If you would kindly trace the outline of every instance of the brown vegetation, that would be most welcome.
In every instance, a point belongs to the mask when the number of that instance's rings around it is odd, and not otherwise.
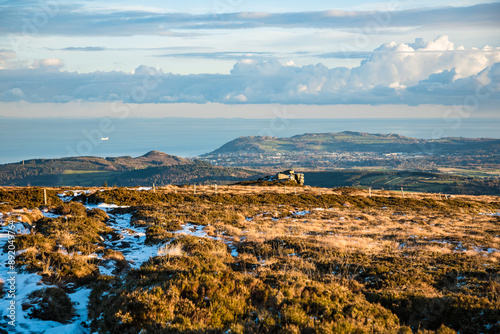
[[[159,252],[137,269],[129,269],[123,254],[106,246],[101,240],[120,237],[106,225],[109,215],[95,210],[83,212],[79,203],[64,204],[53,207],[66,216],[39,219],[32,234],[17,237],[17,248],[27,250],[18,257],[23,268],[93,286],[89,309],[93,331],[135,333],[142,329],[148,332],[224,332],[230,329],[232,333],[271,332],[298,333],[454,333],[495,333],[500,331],[500,237],[499,198],[490,196],[458,196],[446,198],[433,194],[407,194],[385,191],[366,191],[352,188],[326,189],[303,187],[283,187],[219,186],[216,194],[213,186],[185,187],[170,186],[147,192],[122,189],[112,189],[77,197],[84,203],[112,203],[132,207],[116,209],[109,214],[131,213],[131,227],[142,227],[146,230],[145,245],[160,245]],[[122,265],[115,276],[101,276],[96,269],[97,261],[113,261]],[[177,233],[185,226],[192,226],[205,235],[195,236]],[[101,259],[95,258],[91,254],[101,254]]]
[[[64,323],[69,322],[75,314],[75,310],[71,301],[66,292],[60,288],[44,288],[46,289],[37,290],[31,293],[28,297],[29,302],[22,305],[24,310],[29,312],[30,317],[45,320],[50,320]]]

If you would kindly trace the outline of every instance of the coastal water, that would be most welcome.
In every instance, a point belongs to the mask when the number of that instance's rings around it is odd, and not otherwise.
[[[36,158],[56,158],[79,155],[106,156],[140,156],[152,150],[156,150],[184,157],[193,157],[213,151],[225,143],[241,136],[268,135],[279,137],[289,137],[299,134],[350,131],[356,131],[372,133],[396,133],[406,136],[427,139],[445,137],[500,138],[500,118],[469,118],[461,120],[425,119],[248,119],[233,118],[229,119],[173,118],[151,119],[47,119],[0,118],[0,164]]]

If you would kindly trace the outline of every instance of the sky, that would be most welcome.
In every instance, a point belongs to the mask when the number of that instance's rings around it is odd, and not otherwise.
[[[110,115],[127,105],[134,116],[155,117],[167,116],[204,117],[255,117],[267,114],[273,105],[291,105],[301,117],[339,117],[351,115],[379,117],[440,117],[450,111],[475,116],[499,116],[500,94],[500,1],[375,1],[299,1],[223,0],[161,1],[36,1],[0,0],[0,117],[78,117],[92,115]]]

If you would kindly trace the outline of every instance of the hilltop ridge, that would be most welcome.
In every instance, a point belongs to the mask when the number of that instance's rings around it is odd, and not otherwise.
[[[155,166],[166,166],[192,164],[192,161],[180,157],[169,155],[165,153],[157,151],[150,151],[144,155],[134,158],[130,156],[110,157],[102,158],[104,157],[88,156],[68,157],[57,159],[35,159],[25,160],[17,163],[13,163],[2,165],[9,167],[24,166],[21,168],[51,168],[57,170],[93,170],[122,171],[132,169],[137,169]]]
[[[286,153],[303,151],[316,152],[353,151],[388,153],[396,152],[417,153],[432,153],[447,154],[468,151],[489,150],[500,151],[500,140],[487,138],[463,138],[451,137],[436,139],[422,139],[407,137],[395,133],[385,134],[372,134],[363,132],[345,131],[338,133],[307,133],[285,138],[264,136],[257,136],[239,137],[223,145],[219,148],[202,156],[207,156],[219,154],[252,153]]]
[[[215,181],[224,182],[245,180],[256,175],[260,175],[259,173],[236,168],[230,168],[214,166],[207,162],[182,158],[158,151],[151,151],[139,157],[124,156],[116,157],[96,157],[92,156],[72,157],[57,159],[33,159],[11,164],[0,165],[0,186],[24,186],[28,185],[39,186],[98,186],[106,183],[124,186],[130,186],[147,184],[166,185],[172,183],[180,184],[194,182]]]
[[[114,163],[127,169],[130,168],[140,169],[145,167],[158,166],[164,166],[183,165],[192,164],[192,161],[187,159],[175,156],[162,152],[153,150],[141,156],[134,158],[128,156],[124,157],[106,158],[106,160]]]

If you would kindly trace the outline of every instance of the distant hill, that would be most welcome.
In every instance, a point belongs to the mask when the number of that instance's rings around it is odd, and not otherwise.
[[[18,163],[3,165],[6,167],[10,166],[16,168],[22,165],[26,168],[53,168],[63,170],[94,170],[121,171],[133,169],[140,169],[155,166],[166,166],[188,164],[193,163],[189,160],[157,151],[151,151],[142,156],[134,158],[129,156],[103,158],[101,157],[84,156],[80,157],[72,157],[57,159],[36,159],[28,160]]]
[[[360,132],[345,131],[338,133],[308,133],[287,138],[260,136],[241,137],[227,143],[216,150],[202,156],[204,157],[222,154],[265,153],[316,152],[333,152],[346,151],[388,153],[398,152],[411,153],[421,153],[448,154],[472,152],[476,153],[481,152],[496,153],[500,152],[500,139],[479,138],[481,139],[454,137],[429,140],[412,138],[394,134],[372,134]]]
[[[158,185],[178,184],[211,182],[230,183],[262,177],[261,173],[240,168],[213,166],[208,162],[196,160],[193,164],[183,165],[177,165],[149,168],[131,171],[121,174],[115,183],[118,185],[135,186],[142,185],[150,185],[154,183]]]
[[[238,168],[215,167],[204,161],[193,161],[157,151],[152,151],[142,156],[134,158],[129,156],[104,158],[98,157],[75,157],[56,159],[33,159],[18,163],[0,165],[0,186],[100,186],[106,183],[110,185],[127,186],[145,185],[155,183],[159,186],[172,183],[177,184],[211,181],[231,182],[245,180],[260,174]]]

